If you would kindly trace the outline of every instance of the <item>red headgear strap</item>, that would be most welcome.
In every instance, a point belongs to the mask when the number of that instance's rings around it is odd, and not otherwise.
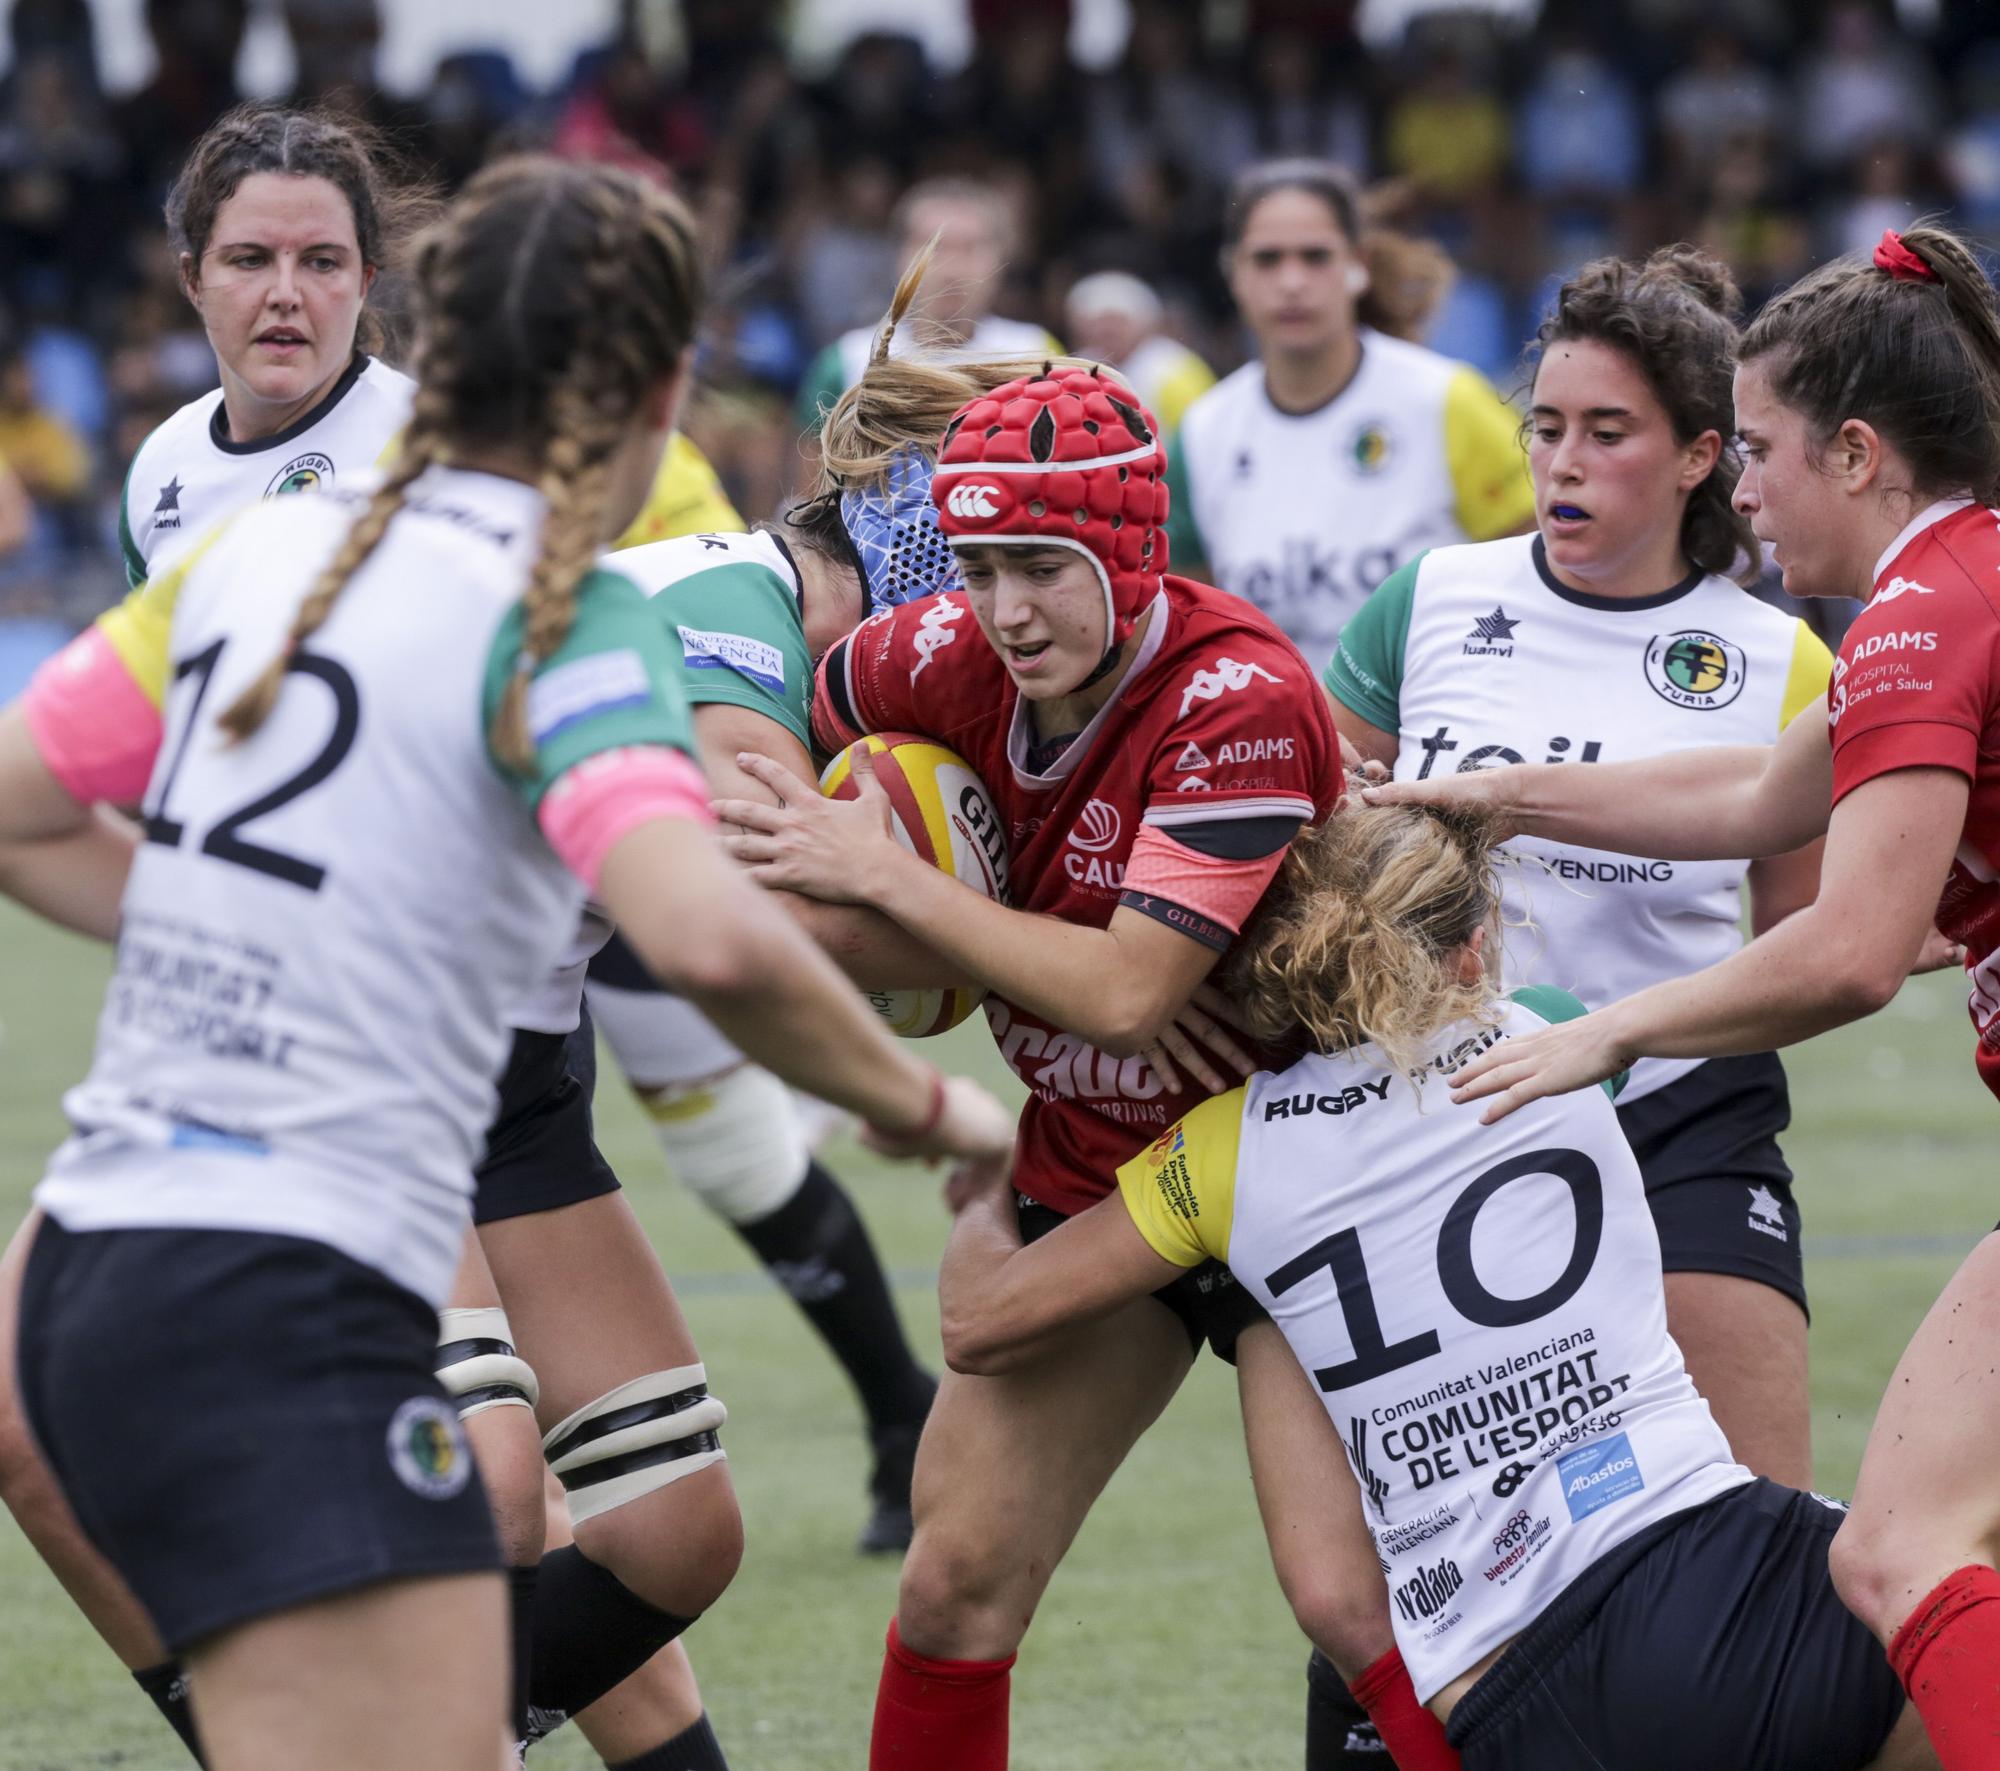
[[[953,541],[1069,547],[1090,560],[1103,586],[1107,613],[1107,653],[1121,644],[1160,589],[1168,555],[1166,457],[1153,418],[1127,387],[1100,371],[1071,367],[1008,383],[961,409],[944,432],[931,489],[942,532]]]
[[[1873,264],[1894,280],[1936,283],[1941,280],[1935,269],[1904,243],[1899,233],[1893,229],[1885,229],[1873,255]]]

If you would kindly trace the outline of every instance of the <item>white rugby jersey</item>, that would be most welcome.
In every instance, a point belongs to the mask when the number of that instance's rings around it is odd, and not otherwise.
[[[1548,571],[1539,535],[1433,550],[1385,581],[1346,630],[1323,678],[1333,698],[1400,741],[1395,774],[1402,779],[1521,762],[1613,762],[1711,745],[1770,745],[1798,710],[1825,695],[1832,660],[1812,630],[1721,577],[1695,575],[1654,596],[1622,600],[1568,589]],[[1596,1008],[1650,985],[1716,964],[1738,948],[1744,861],[1692,862],[1637,858],[1524,837],[1505,845],[1523,864],[1503,872],[1507,980],[1554,985]],[[1645,1059],[1635,1064],[1628,1103],[1693,1070],[1701,1059]]]
[[[215,720],[279,651],[301,598],[360,510],[361,488],[249,506],[158,577],[176,577],[164,728],[132,740],[138,762],[151,758],[142,843],[123,902],[120,938],[90,1074],[64,1101],[75,1133],[54,1157],[37,1202],[70,1230],[172,1225],[250,1230],[318,1239],[381,1271],[435,1305],[445,1298],[461,1251],[473,1165],[492,1115],[510,1014],[575,931],[585,891],[542,838],[535,807],[556,779],[600,752],[639,744],[690,749],[685,706],[670,678],[661,628],[630,581],[601,571],[585,581],[572,634],[531,685],[528,717],[538,754],[532,778],[508,776],[487,749],[487,722],[520,652],[519,597],[537,547],[543,504],[534,489],[489,475],[435,468],[420,478],[383,539],[297,654],[268,722],[246,743],[226,744]]]
[[[1559,992],[1535,991],[1502,1006],[1496,1027],[1463,1022],[1436,1041],[1422,1089],[1369,1045],[1335,1057],[1313,1055],[1204,1103],[1118,1174],[1121,1192],[1148,1244],[1182,1267],[1219,1258],[1268,1310],[1317,1386],[1346,1447],[1389,1587],[1396,1640],[1422,1701],[1523,1629],[1596,1559],[1649,1525],[1747,1483],[1668,1334],[1658,1241],[1640,1175],[1614,1110],[1597,1088],[1536,1101],[1491,1127],[1478,1123],[1484,1102],[1452,1105],[1447,1077],[1495,1040],[1582,1012]]]
[[[134,454],[120,499],[120,541],[129,585],[138,587],[162,549],[205,528],[238,507],[266,497],[340,483],[341,477],[371,470],[407,423],[415,389],[414,381],[377,359],[358,353],[343,376],[317,405],[281,433],[240,443],[228,437],[220,387],[185,405],[154,430]]]
[[[1275,621],[1310,659],[1324,658],[1346,622],[1381,581],[1426,548],[1506,534],[1533,522],[1534,504],[1516,415],[1473,368],[1421,347],[1363,328],[1357,371],[1337,396],[1308,414],[1289,414],[1271,402],[1261,362],[1246,364],[1189,406],[1170,449],[1170,558],[1187,570],[1195,554],[1207,562],[1209,581],[1248,599]]]

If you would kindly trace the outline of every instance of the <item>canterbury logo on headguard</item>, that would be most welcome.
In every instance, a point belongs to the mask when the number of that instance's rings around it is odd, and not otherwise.
[[[998,487],[968,482],[954,487],[948,495],[947,508],[953,515],[966,518],[989,518],[998,514]]]

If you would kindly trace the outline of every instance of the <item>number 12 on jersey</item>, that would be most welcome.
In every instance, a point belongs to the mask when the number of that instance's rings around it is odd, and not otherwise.
[[[329,779],[349,753],[359,730],[360,702],[354,679],[344,666],[321,654],[300,650],[287,659],[286,674],[307,676],[325,684],[332,697],[333,725],[318,753],[293,775],[216,821],[198,843],[199,852],[317,893],[325,879],[324,866],[244,839],[246,826],[284,807]],[[185,823],[170,814],[169,804],[186,760],[208,691],[228,641],[221,639],[177,664],[173,676],[177,696],[188,679],[195,678],[182,729],[157,789],[141,812],[145,840],[178,849],[188,833]]]

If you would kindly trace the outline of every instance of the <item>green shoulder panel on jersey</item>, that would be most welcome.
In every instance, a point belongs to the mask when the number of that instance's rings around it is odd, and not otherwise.
[[[840,345],[837,339],[823,348],[811,361],[795,400],[795,420],[802,433],[817,437],[823,426],[825,417],[845,390],[845,379]]]
[[[1247,1101],[1247,1087],[1240,1085],[1199,1104],[1144,1151],[1120,1167],[1116,1176],[1125,1204],[1144,1240],[1162,1257],[1186,1268],[1211,1258],[1227,1262],[1235,1199],[1242,1120]]]
[[[528,724],[535,751],[534,771],[523,779],[494,756],[494,767],[517,785],[532,809],[569,769],[593,755],[628,746],[668,746],[695,756],[689,709],[678,683],[668,639],[642,591],[629,579],[601,568],[590,573],[579,587],[575,620],[561,648],[536,670],[528,695]],[[488,732],[521,653],[524,613],[517,603],[501,623],[489,650],[482,703],[484,730]]]
[[[1167,483],[1169,494],[1167,526],[1169,568],[1177,575],[1205,580],[1208,566],[1195,512],[1190,472],[1179,446],[1180,438],[1177,432],[1168,447]]]
[[[658,592],[649,605],[666,630],[676,678],[690,705],[725,703],[745,707],[779,722],[810,750],[809,718],[812,672],[797,597],[782,576],[765,565],[745,560],[717,566],[676,581]]]
[[[1509,992],[1509,999],[1554,1025],[1581,1018],[1589,1012],[1585,1005],[1571,993],[1551,985],[1526,985]],[[1601,1084],[1608,1097],[1615,1100],[1629,1080],[1630,1070],[1623,1070]]]
[[[1426,554],[1419,554],[1381,583],[1341,631],[1336,650],[1321,675],[1324,688],[1336,700],[1392,738],[1400,731],[1399,699],[1418,573]]]

